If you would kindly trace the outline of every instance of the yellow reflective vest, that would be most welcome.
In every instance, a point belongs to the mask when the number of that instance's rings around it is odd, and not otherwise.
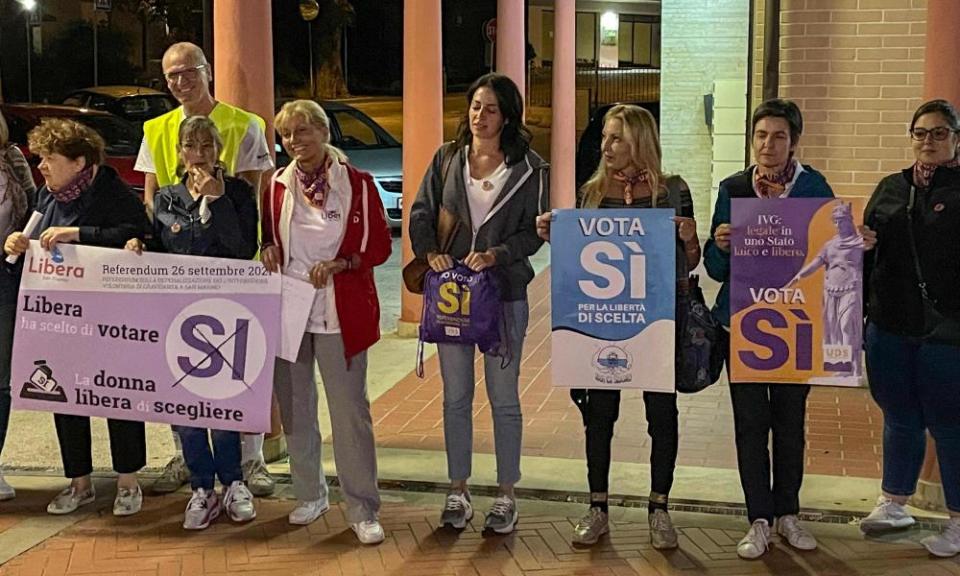
[[[143,126],[144,136],[154,164],[159,187],[173,185],[179,181],[177,170],[179,163],[177,148],[180,123],[184,120],[183,107],[181,106],[165,114],[145,122]],[[230,175],[236,175],[238,158],[241,145],[252,120],[259,124],[261,131],[265,131],[265,121],[257,115],[218,101],[209,116],[216,126],[223,141],[223,148],[220,159]]]

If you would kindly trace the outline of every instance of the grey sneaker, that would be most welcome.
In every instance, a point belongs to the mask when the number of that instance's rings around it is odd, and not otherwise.
[[[119,488],[114,502],[113,511],[113,515],[118,517],[135,515],[141,510],[143,497],[139,484],[134,491],[128,488]]]
[[[504,495],[500,495],[494,501],[493,505],[486,515],[484,523],[484,530],[491,530],[499,534],[508,534],[512,532],[518,520],[518,513],[516,502],[508,496]]]
[[[189,530],[201,530],[207,528],[213,520],[219,516],[221,508],[218,495],[215,490],[208,491],[202,488],[194,490],[191,498],[188,503],[184,517],[183,528]]]
[[[767,519],[757,519],[753,523],[744,538],[738,543],[737,552],[738,556],[744,559],[755,559],[761,557],[768,549],[770,538],[770,527]]]
[[[229,487],[225,488],[222,500],[222,506],[228,517],[235,522],[245,522],[250,521],[256,518],[256,512],[253,500],[253,496],[246,486],[240,481],[234,481]]]
[[[604,512],[598,507],[591,507],[585,516],[581,518],[575,527],[572,540],[574,544],[588,546],[596,544],[602,535],[607,534],[609,530],[608,514]]]
[[[782,538],[786,539],[789,545],[796,549],[806,551],[810,551],[817,548],[817,542],[813,535],[800,525],[797,515],[788,515],[776,519],[777,532]]]
[[[72,485],[60,492],[48,505],[47,512],[54,515],[62,515],[71,513],[75,511],[80,507],[94,502],[95,498],[95,492],[92,486],[88,489],[82,492],[78,492]]]
[[[884,496],[880,496],[874,509],[869,515],[860,521],[860,530],[866,534],[870,534],[905,528],[911,526],[915,523],[915,519],[907,512],[905,507]]]
[[[464,529],[473,516],[473,510],[469,494],[465,492],[463,493],[448,493],[446,499],[444,509],[441,516],[440,523],[442,527],[448,525],[456,529]]]
[[[0,473],[0,501],[10,500],[15,498],[15,491],[13,487],[6,481],[1,471]]]
[[[243,475],[249,490],[254,496],[262,497],[272,495],[276,486],[275,480],[270,474],[262,460],[253,460],[243,463]]]
[[[151,489],[155,493],[161,494],[174,492],[190,480],[190,474],[184,460],[183,456],[178,454],[173,457],[166,465],[160,475],[153,484]]]
[[[932,554],[939,557],[950,557],[960,554],[960,518],[953,517],[949,521],[942,530],[941,534],[927,537],[921,540],[921,544]]]
[[[670,517],[666,510],[656,509],[652,513],[648,515],[648,522],[650,530],[651,544],[656,549],[672,549],[678,547],[678,538]]]

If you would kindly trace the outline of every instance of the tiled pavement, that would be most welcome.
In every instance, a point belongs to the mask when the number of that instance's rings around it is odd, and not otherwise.
[[[565,390],[552,388],[550,377],[550,325],[549,274],[548,270],[537,276],[529,289],[531,312],[520,377],[521,400],[524,417],[523,454],[583,460],[584,444],[580,416]],[[807,473],[879,479],[882,448],[882,415],[866,390],[815,386],[808,399],[807,422]],[[379,397],[372,405],[378,447],[438,451],[443,451],[442,392],[438,361],[436,355],[425,362],[425,379],[411,373]],[[732,412],[727,384],[721,383],[697,394],[679,397],[680,433],[679,465],[732,469],[736,467]],[[647,435],[642,398],[638,393],[624,393],[613,449],[615,462],[645,462],[649,460],[650,441]],[[492,420],[482,381],[482,360],[478,357],[476,372],[478,383],[474,411],[474,450],[481,453],[493,453]]]
[[[650,548],[645,510],[614,507],[612,533],[593,548],[581,549],[570,546],[569,534],[583,506],[572,504],[522,501],[519,529],[511,536],[486,536],[476,531],[481,515],[461,534],[436,527],[441,495],[391,492],[384,494],[383,520],[388,540],[378,547],[360,546],[345,523],[341,507],[335,506],[321,520],[308,527],[291,527],[286,521],[290,500],[258,500],[258,519],[247,525],[233,525],[222,518],[207,531],[188,533],[180,528],[186,493],[147,499],[143,513],[121,520],[109,515],[109,499],[98,500],[99,510],[87,514],[58,534],[0,567],[0,576],[108,575],[155,576],[271,575],[284,576],[315,575],[473,576],[568,575],[758,575],[915,576],[960,575],[960,559],[933,560],[915,543],[925,532],[909,531],[887,542],[867,542],[852,525],[810,524],[820,543],[819,551],[801,554],[778,543],[762,561],[745,562],[736,557],[735,546],[745,527],[744,520],[727,516],[673,513],[680,533],[680,550],[662,553]],[[0,520],[0,544],[4,544],[5,531],[37,511],[53,493],[47,490],[22,490],[16,502],[3,504]],[[478,510],[484,510],[490,499],[477,497]]]

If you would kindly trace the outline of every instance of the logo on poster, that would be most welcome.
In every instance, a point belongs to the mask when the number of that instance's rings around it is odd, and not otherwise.
[[[171,323],[166,336],[166,357],[168,365],[175,379],[174,386],[182,386],[197,396],[212,400],[233,398],[249,390],[265,365],[267,352],[265,332],[255,315],[243,305],[230,300],[215,298],[197,301],[183,309]]]
[[[621,346],[611,345],[603,348],[594,356],[593,363],[596,370],[595,381],[608,384],[619,384],[632,381],[632,374],[630,373],[632,366],[632,358]]]

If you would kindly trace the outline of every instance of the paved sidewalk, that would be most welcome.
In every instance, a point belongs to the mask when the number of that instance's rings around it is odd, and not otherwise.
[[[488,576],[633,575],[808,575],[915,576],[960,575],[960,559],[933,560],[916,542],[929,531],[911,530],[882,542],[865,540],[855,525],[807,523],[820,542],[819,550],[800,554],[778,541],[762,560],[749,562],[736,558],[735,546],[747,526],[743,518],[678,512],[672,513],[680,533],[680,549],[663,553],[650,548],[645,509],[612,507],[612,533],[591,549],[570,546],[571,528],[584,510],[584,505],[521,500],[521,522],[513,536],[487,536],[477,531],[490,498],[475,497],[478,514],[461,534],[436,527],[442,495],[384,491],[382,517],[388,540],[376,548],[360,546],[345,523],[342,507],[336,505],[320,520],[308,527],[289,526],[285,517],[293,502],[281,499],[258,499],[258,518],[252,523],[237,526],[222,518],[204,532],[190,534],[180,527],[186,492],[146,500],[144,510],[134,518],[118,519],[110,515],[111,482],[99,481],[100,497],[92,510],[59,520],[39,512],[54,492],[49,478],[13,477],[21,493],[16,501],[0,504],[0,554],[17,545],[17,538],[42,531],[35,524],[47,520],[68,524],[37,542],[37,546],[0,566],[0,576],[87,575],[185,576],[216,575],[424,575]]]

